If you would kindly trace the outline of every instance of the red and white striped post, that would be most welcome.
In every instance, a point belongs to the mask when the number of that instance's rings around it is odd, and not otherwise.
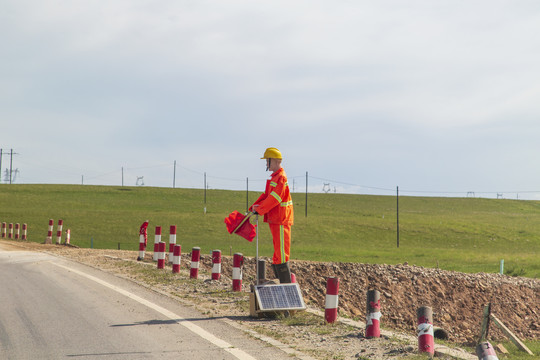
[[[329,277],[327,280],[326,294],[325,305],[325,321],[328,323],[332,323],[336,321],[337,317],[338,310],[338,306],[339,278],[337,277]]]
[[[158,259],[158,250],[159,252],[158,246],[160,245],[158,245],[161,241],[161,226],[156,226],[155,231],[154,248],[153,261],[157,261]]]
[[[47,236],[46,243],[51,244],[52,244],[52,237],[54,224],[54,220],[53,219],[49,219],[48,233]]]
[[[15,225],[15,240],[19,240],[20,236],[20,225],[21,224],[17,223]]]
[[[9,223],[9,228],[8,237],[9,239],[13,239],[13,223]]]
[[[485,342],[477,345],[476,349],[476,353],[478,357],[479,360],[498,360],[498,358],[494,348],[493,347],[488,341]]]
[[[25,223],[23,223],[22,228],[22,240],[25,241],[27,240],[27,224]]]
[[[62,219],[58,220],[57,233],[56,245],[57,244],[61,244],[62,232],[63,225],[63,221]]]
[[[141,224],[139,231],[139,254],[137,260],[138,261],[143,261],[145,256],[145,253],[147,245],[147,236],[148,220],[147,220]]]
[[[213,263],[212,272],[212,280],[219,280],[221,275],[221,251],[219,250],[213,250],[212,253],[212,265]]]
[[[242,276],[243,258],[243,254],[241,253],[235,253],[233,257],[232,280],[232,287],[233,291],[241,291],[242,289]]]
[[[158,253],[157,268],[160,269],[164,269],[165,261],[166,243],[164,242],[159,242],[158,245]]]
[[[366,331],[365,338],[380,338],[380,319],[381,315],[380,308],[381,310],[380,299],[380,295],[379,291],[375,290],[368,290],[367,295],[367,304],[366,315],[367,319],[366,324]]]
[[[296,283],[296,275],[293,273],[291,273],[291,283]]]
[[[145,236],[144,234],[140,234],[139,237],[139,253],[138,258],[137,260],[141,261],[144,259],[145,255],[146,245],[145,240]]]
[[[7,224],[6,222],[2,222],[2,229],[1,236],[2,238],[6,238]]]
[[[65,244],[69,245],[70,243],[70,229],[67,229],[66,232],[66,237]]]
[[[418,326],[417,330],[418,334],[419,352],[422,353],[426,353],[433,357],[434,353],[434,340],[433,319],[433,315],[432,310],[429,306],[424,306],[417,309]]]
[[[191,259],[190,278],[197,279],[198,277],[199,266],[200,260],[200,247],[194,247],[192,248]]]
[[[171,262],[172,264],[174,253],[174,247],[176,244],[176,229],[177,231],[176,225],[171,225],[170,227],[169,246],[169,262]]]
[[[173,249],[172,270],[173,273],[180,273],[181,261],[181,245],[175,245]]]

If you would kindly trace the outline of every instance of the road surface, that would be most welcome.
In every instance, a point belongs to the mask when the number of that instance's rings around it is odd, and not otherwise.
[[[207,359],[291,359],[290,355],[261,341],[251,338],[241,331],[220,320],[209,319],[169,298],[139,286],[131,282],[92,268],[44,253],[12,250],[0,243],[0,359]]]

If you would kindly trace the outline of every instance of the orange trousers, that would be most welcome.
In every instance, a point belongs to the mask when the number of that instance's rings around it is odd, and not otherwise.
[[[269,224],[270,229],[273,239],[274,252],[273,257],[273,264],[281,264],[289,261],[290,254],[291,234],[291,226],[289,225]]]

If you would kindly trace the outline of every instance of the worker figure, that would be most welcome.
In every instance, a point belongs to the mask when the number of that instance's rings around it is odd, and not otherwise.
[[[248,210],[264,215],[264,222],[268,223],[272,235],[274,250],[272,267],[276,276],[280,281],[280,283],[291,283],[291,277],[289,264],[291,237],[291,228],[294,219],[293,204],[286,175],[284,170],[281,166],[282,158],[281,152],[276,148],[271,147],[266,149],[261,159],[266,159],[266,171],[272,171],[271,178],[267,181],[265,191]]]

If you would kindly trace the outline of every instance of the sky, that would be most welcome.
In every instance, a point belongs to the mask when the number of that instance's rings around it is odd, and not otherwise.
[[[0,147],[2,151],[2,185],[13,148],[12,169],[18,169],[14,183],[121,185],[133,186],[144,181],[144,186],[203,188],[205,173],[208,189],[263,190],[268,175],[262,155],[266,147],[278,147],[284,156],[283,165],[295,192],[305,192],[307,174],[309,192],[323,192],[394,195],[398,186],[401,195],[475,197],[540,200],[540,40],[540,1],[466,0],[356,1],[129,0],[0,0]]]

